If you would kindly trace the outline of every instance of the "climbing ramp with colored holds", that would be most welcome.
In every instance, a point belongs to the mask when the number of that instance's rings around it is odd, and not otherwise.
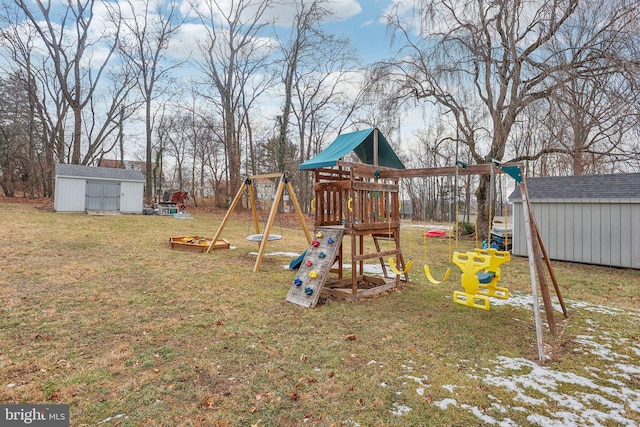
[[[317,303],[328,275],[333,265],[341,245],[344,232],[343,228],[321,227],[317,228],[312,241],[300,265],[295,278],[292,284],[285,300],[307,308],[314,308]]]

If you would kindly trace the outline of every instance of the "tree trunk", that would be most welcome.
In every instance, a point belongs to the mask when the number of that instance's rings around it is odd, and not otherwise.
[[[481,175],[479,178],[479,183],[475,194],[478,206],[477,215],[477,227],[478,239],[481,241],[486,239],[488,244],[489,233],[495,212],[495,207],[493,202],[495,191],[491,189],[491,177],[488,175]]]
[[[151,99],[147,95],[145,102],[145,108],[146,152],[145,174],[146,180],[146,184],[145,199],[146,203],[150,204],[153,197],[153,191],[155,183],[152,180],[152,140],[151,117]]]
[[[74,117],[74,131],[72,145],[72,151],[71,164],[80,164],[81,145],[82,125],[82,109],[79,104],[75,103],[72,106]]]

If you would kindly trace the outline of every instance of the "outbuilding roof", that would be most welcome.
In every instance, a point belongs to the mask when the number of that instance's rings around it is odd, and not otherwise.
[[[56,164],[56,176],[62,177],[101,179],[127,181],[144,182],[145,180],[143,175],[139,170],[131,169],[125,169],[101,167],[92,167],[80,165],[68,164]]]
[[[628,174],[586,175],[578,176],[534,177],[526,179],[527,190],[531,199],[605,199],[628,198],[640,199],[640,173],[630,173]],[[513,201],[520,200],[521,196],[518,185],[508,198]]]
[[[299,168],[301,170],[317,169],[324,167],[335,166],[337,162],[348,154],[353,151],[363,163],[370,164],[374,164],[374,132],[378,132],[378,165],[396,169],[406,169],[382,133],[374,128],[339,135],[327,148],[311,159],[301,164]]]

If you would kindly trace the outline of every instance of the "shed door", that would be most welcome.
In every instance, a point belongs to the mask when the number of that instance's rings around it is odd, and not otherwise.
[[[86,181],[86,192],[85,209],[89,211],[114,211],[119,210],[120,204],[120,182]]]

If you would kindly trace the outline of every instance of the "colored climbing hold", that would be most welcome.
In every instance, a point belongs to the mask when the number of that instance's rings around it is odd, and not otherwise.
[[[309,273],[309,277],[313,279],[316,279],[318,276],[318,272],[314,270],[311,270]]]
[[[294,281],[295,286],[301,286],[303,282],[302,281],[300,278],[296,278]]]
[[[326,254],[325,253],[321,251],[318,255],[318,257],[322,259],[326,257]]]
[[[334,239],[331,237],[330,236],[327,240],[328,243],[330,244],[334,243]]]
[[[311,244],[313,247],[317,247],[321,244],[320,243],[317,239],[314,238],[311,243]]]
[[[323,236],[323,235],[322,231],[318,231],[316,234],[317,239],[318,238],[322,238]]]
[[[306,287],[304,291],[306,295],[310,295],[309,296],[313,294],[313,289],[310,287]]]
[[[308,266],[312,266],[313,264],[314,263],[310,260],[307,260],[306,265]]]

